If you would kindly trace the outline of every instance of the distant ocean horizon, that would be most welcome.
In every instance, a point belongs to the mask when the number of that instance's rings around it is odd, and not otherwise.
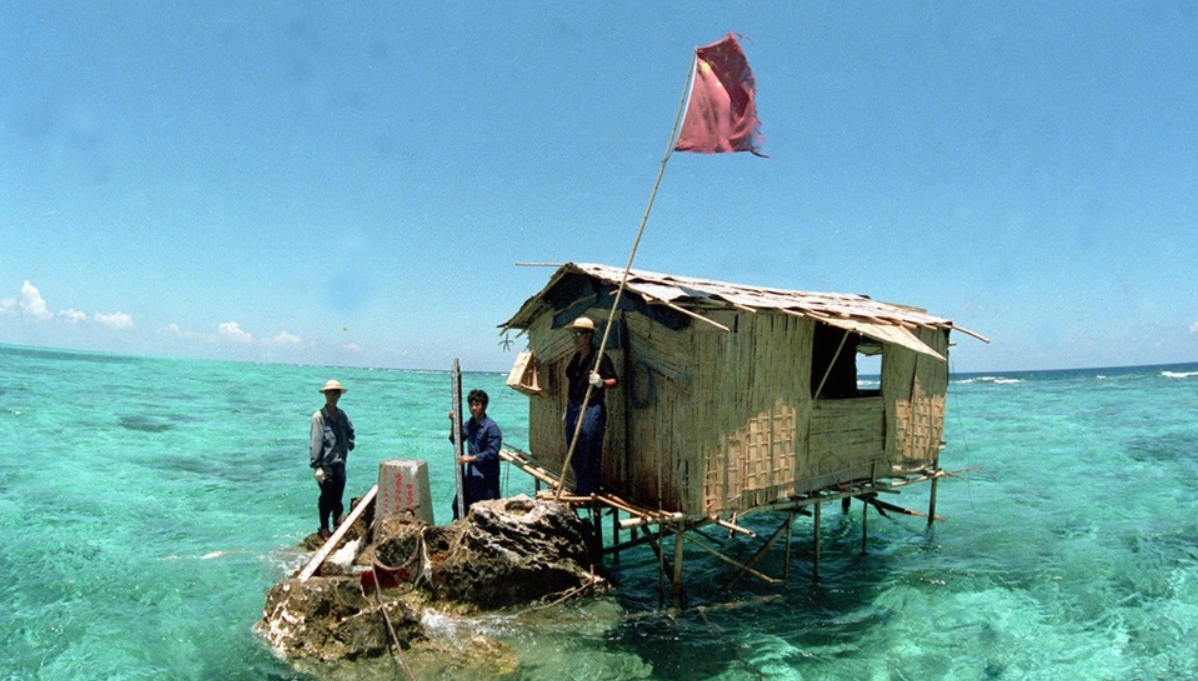
[[[490,675],[416,665],[417,678],[742,680],[779,679],[1198,679],[1198,524],[1192,494],[1198,474],[1198,362],[1147,366],[951,373],[942,466],[957,473],[939,486],[937,512],[948,517],[929,531],[923,518],[870,515],[868,547],[861,550],[861,509],[825,508],[821,578],[811,579],[811,521],[796,520],[789,582],[772,586],[744,578],[728,593],[718,589],[732,574],[728,565],[687,547],[687,610],[671,615],[662,611],[655,557],[648,549],[627,551],[604,567],[618,588],[607,596],[527,616],[446,619],[442,629],[448,643],[469,647],[476,634],[491,638],[511,663]],[[334,377],[350,388],[342,403],[358,430],[359,446],[349,459],[349,497],[373,485],[379,461],[404,458],[428,460],[436,523],[448,522],[453,489],[446,412],[450,406],[449,371],[260,364],[120,355],[0,344],[0,429],[9,453],[0,459],[0,600],[0,679],[394,679],[394,669],[366,664],[321,672],[281,662],[254,633],[268,588],[304,561],[297,542],[316,528],[316,494],[306,460],[307,418],[322,404],[317,387]],[[504,387],[504,372],[465,372],[462,387],[487,389],[507,444],[527,449],[527,397]],[[724,550],[747,559],[761,542],[711,533]],[[914,485],[890,501],[926,511],[928,485]],[[505,494],[532,493],[532,481],[504,466]],[[768,574],[781,575],[783,552],[776,546],[756,566]],[[750,517],[745,522],[767,536],[779,519]]]
[[[37,346],[0,343],[0,350],[29,351],[46,354],[53,353],[77,354],[143,360],[152,360],[205,362],[273,366],[297,368],[306,367],[332,370],[431,373],[448,373],[452,370],[448,366],[442,369],[325,364],[313,364],[273,361],[260,361],[188,357],[164,355],[114,352],[51,346]],[[1106,367],[1098,366],[1087,366],[1060,368],[989,369],[964,371],[955,369],[950,358],[950,373],[953,380],[996,376],[1054,374],[1066,375],[1079,373],[1114,374],[1132,371],[1146,371],[1159,368],[1164,370],[1189,367],[1193,367],[1198,371],[1198,360],[1191,361],[1119,365]],[[509,368],[472,369],[464,365],[460,368],[463,374],[496,375],[508,375]],[[878,373],[861,373],[863,379],[876,381],[881,378]]]

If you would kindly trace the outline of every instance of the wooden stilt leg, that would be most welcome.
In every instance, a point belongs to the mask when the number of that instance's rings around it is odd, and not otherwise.
[[[619,519],[619,511],[613,508],[612,511],[612,535],[613,557],[613,562],[619,562],[620,553],[619,549],[620,543],[620,537],[619,532],[620,528]]]
[[[868,523],[868,513],[869,503],[863,497],[862,534],[862,546],[861,551],[864,555],[867,551]]]
[[[591,507],[590,511],[591,523],[595,531],[598,554],[602,555],[604,541],[602,523],[602,506],[595,505]]]
[[[682,571],[683,549],[685,526],[683,522],[679,522],[675,531],[674,554],[673,579],[672,592],[672,605],[677,607],[681,604],[682,584]]]
[[[813,574],[813,578],[818,580],[820,571],[821,541],[821,529],[822,503],[816,503],[814,509],[814,514],[813,521],[814,527],[813,531],[814,543]]]
[[[651,531],[643,527],[633,528],[633,535],[639,530],[648,541],[658,560],[659,588],[659,608],[665,598],[664,587],[664,581],[666,572],[668,565],[664,557],[662,548],[659,544]]]
[[[795,516],[794,511],[789,511],[788,516],[786,535],[786,540],[784,557],[783,580],[789,579],[789,572],[791,560],[791,547],[793,531],[793,524]]]
[[[938,484],[939,478],[938,476],[931,479],[930,496],[928,518],[928,526],[932,527],[935,517]],[[938,473],[939,469],[938,456],[933,464],[933,471]]]

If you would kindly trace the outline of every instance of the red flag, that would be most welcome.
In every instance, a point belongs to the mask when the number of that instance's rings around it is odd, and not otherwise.
[[[675,150],[706,153],[749,151],[761,157],[760,146],[764,140],[755,106],[755,80],[743,51],[731,32],[720,41],[696,50],[695,71],[692,78],[691,92],[681,132],[675,145]]]

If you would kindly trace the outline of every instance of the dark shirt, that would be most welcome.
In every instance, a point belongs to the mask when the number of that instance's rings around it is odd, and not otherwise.
[[[481,420],[470,419],[462,424],[462,439],[465,446],[467,455],[477,457],[477,461],[467,464],[467,476],[486,479],[497,484],[499,479],[499,454],[502,444],[502,433],[495,421],[488,416],[484,416]]]
[[[591,352],[584,360],[579,353],[575,353],[566,369],[566,374],[568,381],[568,401],[572,403],[580,403],[584,400],[588,386],[589,375],[594,366],[596,349],[592,348]],[[617,378],[613,365],[608,355],[604,354],[600,363],[599,374],[604,380]],[[591,394],[589,405],[600,405],[604,403],[604,389],[594,389]]]

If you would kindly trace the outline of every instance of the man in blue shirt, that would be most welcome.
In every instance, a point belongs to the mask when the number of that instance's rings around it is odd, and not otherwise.
[[[459,464],[465,464],[463,475],[463,490],[467,512],[475,501],[500,498],[499,454],[502,444],[502,436],[498,425],[485,413],[489,402],[489,395],[481,389],[474,389],[468,395],[467,400],[471,418],[462,425],[462,440],[466,447],[466,453],[459,457]],[[455,496],[454,505],[454,520],[458,519],[458,504]],[[451,410],[449,417],[452,421],[454,414]],[[450,441],[453,436],[451,425]]]

